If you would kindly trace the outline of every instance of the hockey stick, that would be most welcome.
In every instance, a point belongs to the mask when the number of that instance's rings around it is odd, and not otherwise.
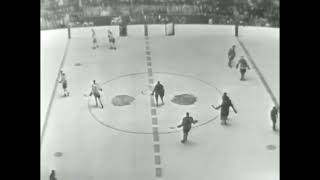
[[[144,95],[146,95],[148,90],[141,90],[141,94]]]
[[[92,93],[88,94],[83,94],[84,97],[88,97],[92,95]]]
[[[217,110],[217,108],[213,105],[210,106]],[[233,111],[236,115],[238,113],[236,110],[235,112],[233,108]]]
[[[135,98],[140,95],[146,95],[147,94],[147,90],[141,90],[140,92],[135,95],[134,94],[134,98]]]
[[[212,107],[216,110],[218,109],[213,105],[210,106]]]
[[[184,127],[179,125],[175,127],[173,126],[168,128],[173,129],[177,129],[181,127]],[[198,123],[199,121],[198,120],[194,120],[194,124]]]

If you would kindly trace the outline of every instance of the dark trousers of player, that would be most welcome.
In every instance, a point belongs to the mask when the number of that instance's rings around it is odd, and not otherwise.
[[[229,113],[229,109],[226,110],[222,109],[221,108],[220,114],[221,124],[223,125],[227,125],[227,121]]]
[[[274,119],[272,119],[272,128],[275,132],[276,130],[276,120]]]
[[[155,96],[156,101],[156,105],[158,105],[158,97],[160,96],[162,103],[164,104],[163,100],[164,94],[162,94],[156,93]]]
[[[114,39],[110,39],[109,41],[110,45],[110,49],[116,50],[115,41]]]
[[[234,58],[235,57],[229,57],[228,65],[231,69],[232,65],[232,62]]]
[[[228,115],[220,115],[221,117],[220,116],[221,122],[222,125],[227,125],[227,123]]]
[[[93,49],[95,49],[99,47],[97,43],[97,41],[95,37],[93,40]]]
[[[69,92],[67,90],[67,83],[65,82],[64,81],[62,85],[64,92],[64,97],[67,96],[69,96]]]
[[[96,106],[98,106],[98,104],[97,100],[99,100],[100,103],[102,108],[103,108],[103,105],[100,98],[100,95],[96,94],[94,94],[95,102],[96,102]]]
[[[183,143],[187,141],[189,131],[191,130],[189,129],[183,129],[183,140],[181,142]]]
[[[241,79],[239,80],[245,80],[244,78],[245,72],[246,74],[246,69],[240,69]]]

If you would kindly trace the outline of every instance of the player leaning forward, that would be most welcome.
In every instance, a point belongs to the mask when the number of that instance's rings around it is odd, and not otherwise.
[[[183,140],[181,140],[181,143],[185,143],[187,140],[188,134],[191,129],[193,123],[194,124],[198,122],[197,120],[192,120],[194,119],[190,116],[189,115],[188,111],[186,114],[186,117],[184,117],[181,124],[177,126],[178,128],[183,127]]]
[[[227,122],[226,122],[228,118],[229,112],[229,108],[232,107],[232,108],[235,113],[237,113],[237,112],[232,103],[230,98],[227,95],[227,93],[224,93],[222,99],[222,104],[217,107],[214,107],[212,104],[212,107],[216,109],[216,110],[221,109],[220,114],[220,118],[222,122],[220,123],[223,125],[227,125]]]
[[[156,87],[155,85],[154,89],[151,94],[153,96],[155,93],[156,105],[157,107],[158,105],[158,97],[160,96],[162,103],[163,105],[164,103],[163,99],[165,91],[163,85],[159,83],[161,82],[159,81],[158,80]]]
[[[100,100],[99,101],[102,109],[103,107],[103,105],[101,99],[100,92],[98,91],[102,91],[102,88],[97,84],[95,80],[93,80],[92,89],[90,93],[90,97],[92,95],[94,95],[95,100],[96,104],[97,108],[98,106],[98,102],[96,101]]]

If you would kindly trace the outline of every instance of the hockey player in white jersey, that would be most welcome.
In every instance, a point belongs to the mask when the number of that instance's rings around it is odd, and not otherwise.
[[[97,84],[95,80],[93,80],[93,83],[91,87],[92,89],[90,93],[90,96],[94,95],[95,100],[97,108],[98,106],[98,99],[99,101],[102,109],[103,107],[103,105],[101,99],[100,92],[98,91],[102,91],[102,88]]]
[[[97,43],[96,33],[95,33],[94,29],[91,29],[92,33],[93,47],[93,49],[95,49],[99,47]]]

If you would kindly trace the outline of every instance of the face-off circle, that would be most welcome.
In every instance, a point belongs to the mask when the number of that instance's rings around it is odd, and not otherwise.
[[[192,117],[200,122],[192,126],[195,128],[201,127],[219,118],[219,111],[212,109],[211,104],[216,104],[221,102],[221,92],[217,88],[206,82],[192,77],[178,74],[159,72],[153,72],[154,85],[147,85],[148,80],[147,73],[139,73],[124,75],[110,80],[100,85],[104,89],[101,93],[101,98],[105,108],[95,107],[95,102],[93,98],[89,98],[88,103],[88,108],[90,113],[95,120],[104,126],[121,132],[137,134],[152,134],[152,130],[151,126],[153,121],[157,121],[159,128],[159,134],[175,133],[181,131],[177,126],[188,111]],[[165,87],[164,104],[163,106],[159,96],[159,106],[155,107],[155,97],[150,95],[154,86],[159,81]],[[155,108],[157,112],[156,117],[151,117],[150,109]]]

